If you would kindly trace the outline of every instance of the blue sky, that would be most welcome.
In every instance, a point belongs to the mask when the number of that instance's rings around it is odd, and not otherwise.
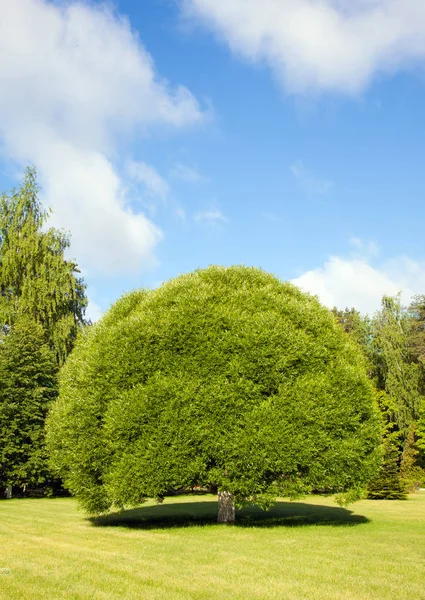
[[[422,0],[264,0],[261,4],[253,0],[122,0],[112,4],[31,0],[0,0],[3,17],[0,27],[0,188],[5,189],[18,182],[25,164],[36,164],[43,189],[43,201],[53,207],[52,225],[72,231],[72,253],[84,271],[90,302],[89,315],[95,318],[125,291],[140,286],[154,287],[169,278],[211,264],[243,264],[259,266],[316,294],[327,306],[355,306],[365,313],[378,309],[382,294],[402,293],[406,302],[413,293],[425,293],[425,252],[423,238],[425,174],[425,6]]]

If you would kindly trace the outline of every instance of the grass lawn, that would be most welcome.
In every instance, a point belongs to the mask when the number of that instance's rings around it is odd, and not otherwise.
[[[239,524],[232,527],[215,525],[216,501],[212,496],[166,498],[163,505],[147,504],[140,508],[112,515],[98,522],[89,522],[72,499],[33,499],[0,501],[0,599],[105,599],[126,598],[183,600],[188,599],[283,599],[385,599],[410,600],[425,599],[425,492],[421,492],[404,501],[361,501],[348,510],[337,507],[330,498],[312,497],[300,502],[280,502],[268,513],[245,509],[238,516]]]

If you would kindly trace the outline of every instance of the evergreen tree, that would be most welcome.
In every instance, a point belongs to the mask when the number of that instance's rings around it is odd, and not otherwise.
[[[407,496],[407,487],[400,474],[400,466],[401,456],[400,452],[401,440],[401,434],[395,419],[397,408],[395,400],[381,390],[376,392],[377,402],[381,411],[383,428],[382,456],[383,454],[382,463],[378,475],[368,484],[367,497],[370,499],[405,499]]]
[[[413,492],[420,488],[423,482],[425,482],[425,471],[420,465],[419,450],[416,441],[416,423],[412,423],[409,429],[409,433],[405,442],[401,459],[400,474],[402,481],[404,481],[409,491]]]
[[[0,339],[0,487],[17,486],[23,488],[43,483],[48,475],[48,471],[44,438],[44,422],[50,402],[57,396],[57,384],[56,379],[57,367],[54,355],[46,342],[42,327],[29,317],[21,317],[13,326],[7,336],[3,333]]]
[[[378,477],[369,484],[368,491],[368,499],[386,499],[390,500],[403,499],[407,499],[407,486],[400,476],[399,467],[399,450],[397,440],[392,440],[391,438],[387,438],[384,443],[383,461],[381,467]]]
[[[69,246],[69,237],[64,233],[53,228],[46,229],[46,223],[49,213],[43,209],[38,196],[38,190],[35,168],[28,168],[23,184],[19,189],[0,196],[0,325],[6,329],[10,327],[23,316],[30,317],[36,322],[41,324],[50,347],[54,351],[58,365],[62,364],[72,347],[79,327],[84,323],[84,313],[87,302],[85,294],[85,285],[74,262],[65,259],[64,253]]]
[[[417,446],[421,452],[421,457],[425,456],[425,401],[424,399],[421,409],[419,417],[417,424],[416,432],[417,438]]]

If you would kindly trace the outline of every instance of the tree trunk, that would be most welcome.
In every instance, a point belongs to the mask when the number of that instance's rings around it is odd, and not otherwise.
[[[7,486],[6,489],[5,493],[6,499],[11,499],[12,497],[12,486]]]
[[[233,497],[231,493],[226,491],[218,491],[218,516],[217,523],[234,524],[235,522],[235,508],[233,502]]]

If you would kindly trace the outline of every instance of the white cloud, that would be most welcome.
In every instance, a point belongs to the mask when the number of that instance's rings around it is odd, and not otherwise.
[[[291,165],[290,169],[300,188],[308,195],[323,195],[330,191],[335,183],[330,180],[319,178],[313,174],[310,170],[306,168],[302,161],[297,161]]]
[[[184,127],[202,121],[203,114],[195,98],[183,87],[173,88],[156,74],[152,60],[126,21],[100,4],[85,4],[77,1],[52,3],[44,0],[0,0],[1,17],[0,22],[0,139],[4,156],[20,164],[33,163],[38,167],[45,202],[53,207],[55,224],[72,231],[72,253],[92,272],[114,273],[125,270],[134,272],[154,262],[154,249],[161,237],[161,231],[141,213],[133,210],[126,194],[127,182],[120,174],[119,143],[123,137],[143,133],[155,126]],[[153,182],[152,171],[150,185],[160,190],[160,181]],[[145,183],[150,178],[145,170]]]
[[[357,93],[366,87],[375,75],[400,70],[406,66],[425,59],[425,2],[421,0],[261,0],[181,0],[186,16],[201,19],[225,40],[234,52],[248,60],[267,63],[290,92],[303,92],[309,90],[328,90],[349,93]]]
[[[208,222],[214,224],[220,224],[218,223],[227,224],[228,220],[222,213],[219,209],[212,209],[211,210],[203,211],[197,213],[194,218],[196,222]]]
[[[130,160],[127,165],[127,171],[129,175],[135,182],[143,184],[150,195],[157,196],[165,199],[169,191],[169,187],[167,182],[164,178],[160,176],[156,169],[144,162],[138,162]]]
[[[377,266],[372,265],[369,260],[350,257],[339,257],[333,256],[328,259],[322,267],[307,272],[291,281],[297,286],[302,289],[318,296],[322,303],[329,307],[335,306],[341,309],[348,307],[356,307],[360,312],[370,314],[379,309],[381,301],[383,295],[394,295],[401,291],[403,302],[408,303],[414,294],[423,293],[425,289],[425,263],[420,263],[406,257],[397,257]]]
[[[190,183],[197,183],[207,180],[200,173],[193,168],[186,165],[180,163],[176,163],[173,167],[171,174],[174,178]]]

